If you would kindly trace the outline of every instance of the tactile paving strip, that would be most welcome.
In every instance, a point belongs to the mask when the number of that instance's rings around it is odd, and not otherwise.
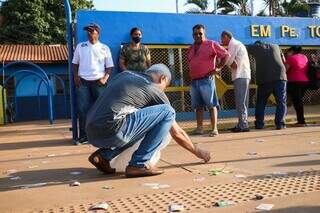
[[[269,198],[280,197],[309,192],[320,191],[320,171],[307,171],[303,172],[295,173],[284,175],[275,175],[271,177],[264,177],[257,179],[250,179],[239,182],[229,183],[231,184],[211,185],[199,187],[188,188],[181,190],[150,194],[140,195],[107,201],[110,207],[105,211],[100,210],[96,212],[123,213],[158,212],[168,212],[168,206],[173,203],[182,204],[187,211],[191,210],[215,208],[213,204],[218,201],[225,200],[233,201],[236,203],[246,202],[252,200],[256,194],[262,195],[265,198]],[[81,204],[78,206],[72,206],[61,208],[56,208],[43,211],[39,211],[42,213],[48,213],[69,212],[73,213],[82,212],[88,212],[88,208],[93,204]]]

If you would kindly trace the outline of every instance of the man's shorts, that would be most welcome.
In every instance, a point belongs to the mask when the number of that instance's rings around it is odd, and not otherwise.
[[[215,82],[215,78],[213,77],[207,77],[209,78],[204,78],[196,80],[192,80],[191,85],[191,96],[192,108],[194,109],[206,107],[208,109],[210,109],[214,107],[219,107],[218,97],[217,96]]]

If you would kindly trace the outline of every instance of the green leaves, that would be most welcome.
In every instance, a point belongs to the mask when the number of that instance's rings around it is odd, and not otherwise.
[[[63,0],[7,0],[0,8],[0,15],[2,16],[3,20],[0,30],[0,43],[5,44],[65,44],[65,17]],[[93,4],[91,0],[71,0],[71,4],[74,18],[76,9],[93,9]]]

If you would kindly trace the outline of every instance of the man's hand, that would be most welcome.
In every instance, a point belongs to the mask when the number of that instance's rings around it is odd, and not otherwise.
[[[108,79],[109,78],[106,78],[105,76],[99,79],[99,84],[101,85],[105,85]]]
[[[235,61],[229,66],[234,70],[238,69],[237,68],[237,63]]]
[[[74,82],[76,87],[80,87],[81,85],[81,80],[79,76],[78,75],[74,75]]]
[[[197,147],[195,147],[195,152],[197,153],[195,153],[198,158],[203,159],[205,163],[209,162],[211,158],[211,153],[207,151],[201,149]]]

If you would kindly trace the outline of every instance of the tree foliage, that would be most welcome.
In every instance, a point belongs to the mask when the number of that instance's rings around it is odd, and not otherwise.
[[[66,24],[63,0],[8,0],[3,2],[0,9],[0,14],[2,17],[2,23],[0,29],[0,43],[15,44],[65,44],[65,38]],[[71,4],[74,18],[74,12],[78,9],[93,9],[93,4],[91,0],[71,0]]]
[[[193,8],[186,12],[191,13],[202,13],[206,12],[206,11],[208,8],[208,1],[206,0],[187,0],[186,4],[184,5],[189,5],[189,4],[191,5],[192,4],[196,6],[196,8]]]
[[[218,1],[218,7],[221,12],[221,14],[227,14],[244,15],[250,15],[251,12],[249,6],[249,1],[245,0],[222,0]]]
[[[271,16],[305,16],[308,14],[309,6],[305,0],[264,0],[264,3],[266,7],[267,10],[268,8],[268,15]],[[260,15],[266,15],[264,10],[262,11],[261,11]]]

